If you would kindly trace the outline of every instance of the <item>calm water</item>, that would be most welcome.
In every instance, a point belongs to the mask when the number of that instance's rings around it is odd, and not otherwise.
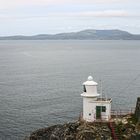
[[[46,127],[55,124],[76,120],[82,110],[82,99],[80,96],[82,89],[81,85],[86,79],[88,75],[92,75],[95,81],[99,82],[101,79],[103,86],[103,95],[109,97],[113,97],[113,109],[129,109],[129,107],[134,107],[137,96],[140,96],[140,41],[0,41],[0,140],[18,140],[23,139],[24,136],[29,134],[30,132],[39,128]]]

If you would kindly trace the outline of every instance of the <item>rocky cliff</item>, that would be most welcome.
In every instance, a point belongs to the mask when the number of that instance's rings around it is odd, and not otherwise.
[[[113,118],[110,122],[100,122],[88,123],[83,121],[79,121],[63,124],[65,125],[55,125],[50,127],[37,130],[36,131],[31,133],[30,136],[25,138],[25,140],[112,140],[115,138],[117,138],[119,140],[140,140],[140,124],[138,121],[137,123],[134,115],[127,115],[125,116],[117,117]]]

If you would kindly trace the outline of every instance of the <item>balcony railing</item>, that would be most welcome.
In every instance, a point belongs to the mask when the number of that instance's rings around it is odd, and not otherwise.
[[[108,120],[106,121],[113,119],[111,118],[115,118],[127,115],[131,115],[135,113],[135,108],[132,108],[128,109],[123,109],[115,110],[111,110],[111,116],[109,119],[108,116],[104,115],[100,116],[102,117],[97,119],[96,118],[94,115],[93,118],[94,122],[103,121]],[[82,112],[79,116],[79,119],[82,120],[83,120],[83,114]]]

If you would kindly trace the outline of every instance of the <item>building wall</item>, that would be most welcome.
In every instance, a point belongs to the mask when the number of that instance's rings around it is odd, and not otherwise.
[[[106,108],[106,112],[101,112],[101,118],[102,120],[106,120],[106,121],[110,119],[111,117],[111,104],[110,102],[100,101],[95,101],[95,99],[93,98],[85,98],[87,97],[83,98],[83,119],[89,122],[95,121],[96,119],[96,106],[105,106]]]
[[[90,98],[83,98],[83,119],[90,122],[94,121],[96,118],[96,117],[95,110],[96,112],[95,105],[91,102],[94,101]]]
[[[89,94],[94,95],[95,94],[96,96],[97,92],[97,86],[86,86],[86,92]]]

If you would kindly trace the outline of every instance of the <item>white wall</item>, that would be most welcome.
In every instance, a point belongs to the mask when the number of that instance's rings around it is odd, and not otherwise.
[[[85,88],[86,86],[86,93],[89,94],[93,95],[97,95],[97,86],[90,86],[86,85]]]
[[[102,120],[106,120],[106,121],[110,119],[111,117],[111,103],[109,102],[101,101],[103,102],[99,101],[95,101],[94,98],[88,98],[84,97],[83,100],[83,119],[89,122],[95,121],[96,119],[96,106],[106,106],[106,112],[101,112],[101,116]]]

